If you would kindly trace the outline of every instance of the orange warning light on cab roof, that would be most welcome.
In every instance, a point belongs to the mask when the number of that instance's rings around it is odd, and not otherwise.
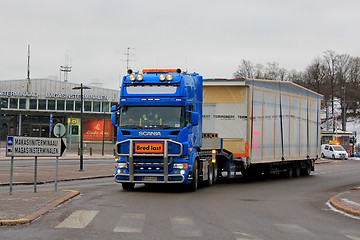
[[[143,73],[162,73],[175,72],[178,70],[176,69],[145,69],[144,68]]]

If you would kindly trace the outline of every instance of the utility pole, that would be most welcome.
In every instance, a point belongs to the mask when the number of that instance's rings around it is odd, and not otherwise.
[[[30,45],[28,45],[28,50],[27,65],[27,84],[26,91],[29,92],[30,82]]]
[[[344,86],[342,88],[344,91],[343,106],[343,130],[345,133],[346,129],[346,86],[344,83]]]

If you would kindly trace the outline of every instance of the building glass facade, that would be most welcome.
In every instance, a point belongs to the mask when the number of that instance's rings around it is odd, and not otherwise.
[[[80,90],[73,90],[72,87],[78,87],[80,84],[69,83],[45,79],[36,79],[29,83],[25,80],[18,80],[0,81],[0,105],[1,109],[0,120],[0,139],[2,147],[4,147],[7,136],[54,137],[52,130],[57,123],[61,123],[65,125],[67,129],[66,137],[69,145],[76,145],[80,139],[80,123],[81,101]],[[94,87],[90,89],[83,91],[83,117],[84,141],[93,142],[99,142],[103,141],[103,134],[105,142],[112,143],[116,140],[116,136],[115,128],[110,124],[111,110],[111,106],[118,103],[121,91]],[[51,125],[50,121],[51,115],[53,120]]]

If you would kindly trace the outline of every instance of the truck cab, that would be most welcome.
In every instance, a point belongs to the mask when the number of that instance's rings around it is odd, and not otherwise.
[[[199,152],[202,142],[201,130],[202,126],[202,76],[196,73],[189,74],[178,69],[148,69],[135,73],[129,70],[127,75],[123,77],[119,105],[112,107],[112,124],[117,127],[117,142],[115,147],[117,156],[116,163],[115,181],[122,184],[124,190],[132,190],[137,183],[180,183],[189,184],[195,191],[197,187]]]

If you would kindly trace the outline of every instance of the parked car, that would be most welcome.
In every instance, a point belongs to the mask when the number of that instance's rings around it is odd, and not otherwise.
[[[337,145],[323,144],[321,148],[322,149],[321,156],[323,158],[342,159],[348,160],[348,154],[344,148],[340,145]]]

